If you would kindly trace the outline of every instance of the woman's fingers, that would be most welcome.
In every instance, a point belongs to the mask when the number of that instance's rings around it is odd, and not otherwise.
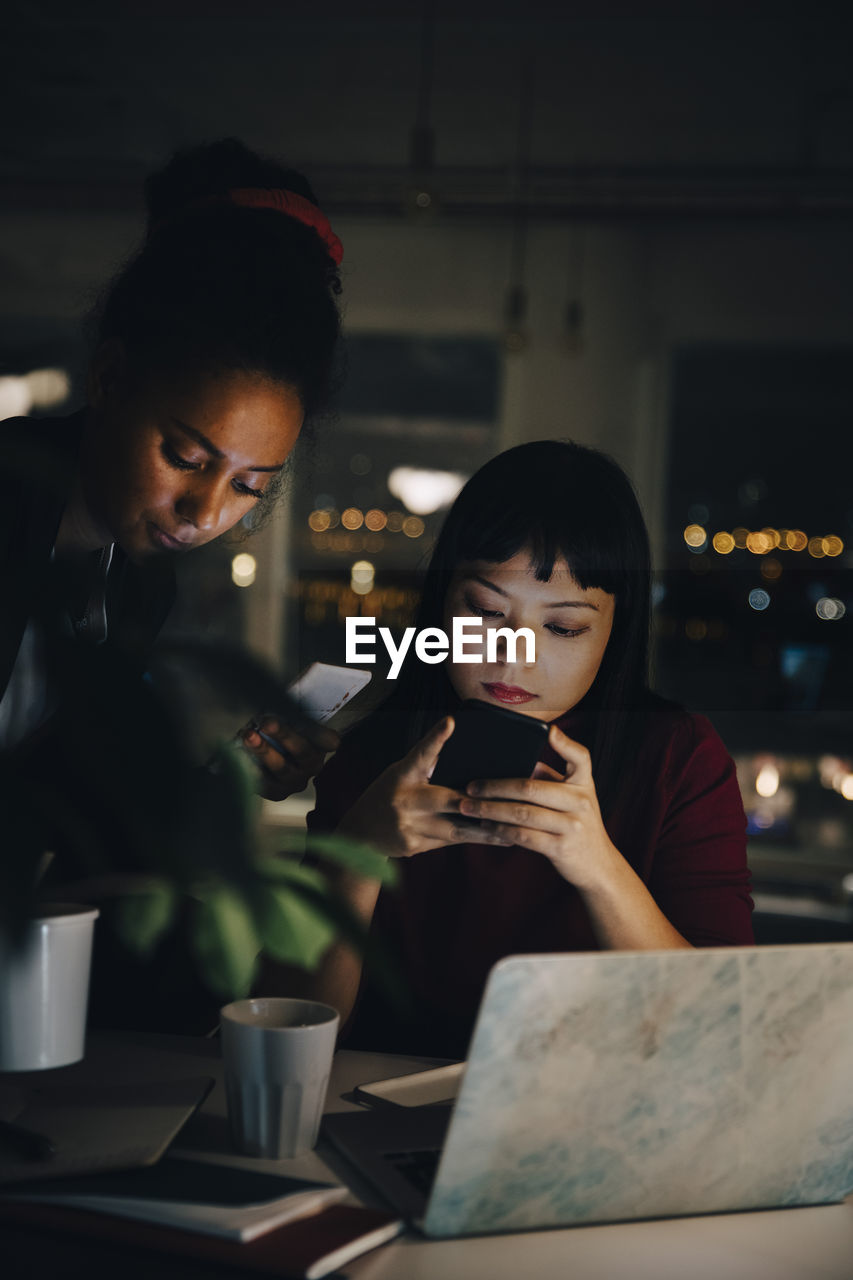
[[[461,816],[474,818],[487,824],[488,828],[504,835],[521,828],[557,834],[565,830],[567,815],[573,810],[553,805],[545,807],[537,804],[510,800],[494,800],[464,799],[460,805]],[[582,808],[580,804],[571,808]]]
[[[461,844],[465,843],[510,846],[516,841],[505,833],[499,831],[491,825],[483,826],[478,823],[466,823],[450,817],[430,825],[429,836],[432,848],[438,848],[453,844]]]
[[[567,764],[566,775],[566,781],[573,779],[580,782],[588,782],[592,779],[591,758],[588,749],[581,744],[571,739],[555,725],[551,725],[548,737],[549,744]]]
[[[409,752],[401,762],[402,776],[409,780],[423,780],[431,777],[444,743],[451,737],[456,725],[452,717],[446,716],[434,726],[429,731]]]
[[[539,806],[550,809],[570,810],[573,802],[573,792],[578,789],[566,786],[567,779],[552,780],[537,778],[528,779],[505,779],[483,780],[470,783],[466,790],[468,798],[483,801],[520,802],[531,807]]]
[[[339,743],[338,735],[320,725],[314,741],[309,739],[272,717],[265,717],[258,722],[253,722],[243,731],[242,742],[262,771],[265,780],[260,792],[268,799],[279,800],[303,790],[310,779],[321,769],[328,751],[336,748]]]
[[[259,739],[275,749],[277,744],[284,747],[286,752],[295,750],[299,753],[303,752],[306,746],[322,757],[331,752],[337,750],[340,745],[340,737],[335,731],[324,725],[314,724],[297,730],[271,715],[265,715],[250,723],[244,732],[244,738],[251,735],[255,739]]]

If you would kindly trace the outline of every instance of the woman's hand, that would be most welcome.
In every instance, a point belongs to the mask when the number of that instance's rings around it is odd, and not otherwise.
[[[292,729],[273,716],[265,716],[250,724],[240,733],[240,740],[261,769],[261,782],[257,791],[268,800],[280,800],[304,790],[311,778],[319,772],[328,753],[337,749],[340,744],[339,736],[331,729],[319,725],[312,729],[311,739]]]
[[[514,842],[493,830],[484,830],[453,820],[465,798],[461,793],[429,783],[442,747],[452,734],[455,726],[452,717],[445,717],[418,742],[403,759],[386,769],[363,794],[339,825],[339,832],[374,844],[390,857],[404,857],[458,843],[482,843],[506,846]]]
[[[532,778],[472,782],[460,807],[461,814],[480,819],[487,830],[513,844],[539,852],[548,858],[563,877],[581,890],[592,890],[602,884],[624,860],[609,839],[602,820],[592,775],[590,755],[586,748],[570,739],[553,724],[549,733],[549,744],[567,763],[563,776],[545,764],[538,764]]]

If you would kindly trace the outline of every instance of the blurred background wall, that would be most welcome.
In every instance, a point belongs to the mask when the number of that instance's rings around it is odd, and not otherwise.
[[[851,740],[853,316],[853,102],[851,24],[841,8],[792,3],[451,3],[301,5],[184,0],[74,5],[13,2],[2,25],[0,167],[0,412],[54,412],[81,402],[86,354],[78,320],[142,233],[141,179],[178,147],[230,134],[307,172],[346,247],[343,271],[349,373],[335,418],[297,462],[287,501],[269,529],[245,546],[213,546],[194,566],[175,625],[240,639],[293,674],[313,657],[342,662],[342,618],[358,610],[404,626],[417,591],[417,572],[456,485],[490,455],[521,440],[563,435],[610,451],[634,478],[651,527],[657,567],[656,676],[659,688],[712,716],[739,760],[768,937],[798,921],[799,936],[849,934],[853,881],[853,744]]]

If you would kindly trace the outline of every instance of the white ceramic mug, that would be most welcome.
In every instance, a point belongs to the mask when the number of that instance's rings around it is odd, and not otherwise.
[[[234,1002],[221,1009],[221,1036],[229,1119],[234,1146],[246,1154],[271,1158],[290,1158],[315,1146],[327,1090],[339,1021],[336,1009],[314,1001],[286,998],[261,997]]]
[[[95,908],[74,904],[40,904],[38,915],[31,921],[22,945],[16,949],[0,938],[0,1071],[38,1070],[63,1066],[80,1060],[84,1056],[85,1032],[94,923],[100,912]]]

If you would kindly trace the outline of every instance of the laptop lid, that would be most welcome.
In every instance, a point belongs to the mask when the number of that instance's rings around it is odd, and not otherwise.
[[[442,1236],[838,1201],[853,1189],[853,943],[777,947],[515,956],[499,962],[490,975],[472,1040],[467,1068],[427,1205],[424,1231]]]

